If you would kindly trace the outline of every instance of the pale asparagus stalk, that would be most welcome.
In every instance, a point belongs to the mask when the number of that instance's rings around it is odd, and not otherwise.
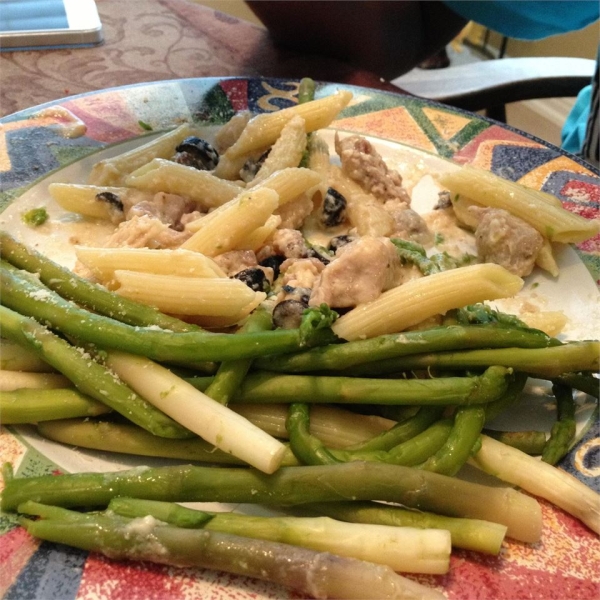
[[[138,393],[149,402],[181,424],[221,450],[237,457],[266,473],[273,473],[279,467],[285,451],[284,445],[233,411],[213,400],[165,368],[144,357],[130,355],[112,350],[107,356],[107,364],[113,370]]]
[[[290,516],[266,517],[227,512],[212,512],[207,514],[211,519],[198,526],[208,530],[283,543],[387,565],[396,571],[415,573],[442,574],[448,572],[451,547],[450,532],[440,529],[424,529],[383,525],[349,523],[326,517],[298,517]],[[203,512],[172,503],[124,498],[115,498],[109,503],[108,510],[129,518],[140,518],[150,516],[176,526],[181,519],[194,523],[196,515],[202,516]]]
[[[7,392],[22,389],[55,389],[68,388],[73,385],[68,378],[59,373],[34,373],[18,371],[0,370],[0,392]]]
[[[242,537],[213,531],[179,528],[162,525],[152,517],[129,520],[120,517],[101,515],[82,515],[61,509],[28,503],[22,509],[31,514],[41,514],[44,518],[36,520],[21,519],[21,524],[33,535],[39,538],[102,553],[114,559],[142,560],[183,567],[199,567],[229,572],[274,582],[297,590],[303,597],[387,600],[444,600],[444,594],[396,574],[390,567],[279,543]]]
[[[526,491],[549,501],[582,521],[595,532],[600,534],[600,495],[565,471],[538,460],[519,450],[506,445],[488,436],[481,435],[481,448],[471,460],[474,465],[504,481],[517,485]]]

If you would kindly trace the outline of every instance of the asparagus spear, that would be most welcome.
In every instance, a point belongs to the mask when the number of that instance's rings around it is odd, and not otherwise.
[[[110,411],[110,408],[69,388],[52,388],[40,390],[18,389],[16,401],[12,398],[13,389],[5,393],[0,386],[0,413],[5,424],[32,423],[49,420],[86,417]],[[73,435],[73,439],[61,439],[57,432],[62,430],[61,424],[57,423],[45,426],[42,435],[73,445],[111,451],[121,451],[134,454],[171,457],[209,462],[216,457],[210,453],[211,445],[205,444],[206,451],[200,451],[200,456],[195,455],[193,450],[178,442],[162,444],[161,439],[131,425],[111,423],[111,428],[117,428],[115,442],[110,442],[111,436],[105,429],[101,435],[82,431],[81,435]],[[336,449],[369,440],[392,426],[394,422],[377,416],[363,415],[330,406],[315,405],[311,413],[311,431],[327,444]],[[286,423],[288,405],[253,405],[235,404],[232,409],[274,437],[287,438]],[[129,432],[136,432],[132,437],[147,435],[140,447],[134,439],[130,445],[125,441],[129,436]],[[99,424],[89,421],[78,421],[77,430],[87,425],[92,428]],[[170,448],[185,447],[179,454],[170,454]],[[236,464],[241,462],[226,454],[227,461]],[[101,427],[109,427],[108,423],[103,422]],[[69,430],[75,427],[74,422]]]
[[[270,476],[251,469],[189,466],[141,468],[110,473],[86,473],[28,478],[14,478],[6,482],[1,501],[2,511],[13,511],[23,502],[30,500],[67,507],[80,506],[106,506],[112,498],[122,496],[177,502],[195,501],[255,503],[284,506],[291,506],[314,502],[349,500],[379,500],[399,503],[409,507],[459,517],[482,519],[506,525],[508,535],[521,541],[534,542],[539,540],[541,528],[541,509],[535,500],[510,488],[489,487],[414,468],[377,463],[353,462],[328,466],[283,467]]]
[[[315,405],[311,407],[311,432],[329,446],[335,448],[343,448],[368,441],[394,426],[395,421],[374,415],[365,415],[333,406]],[[287,431],[285,425],[288,412],[288,405],[280,404],[233,404],[232,408],[272,435],[279,438],[287,438]],[[412,437],[409,432],[408,437]]]
[[[383,360],[352,368],[351,374],[355,376],[375,376],[413,370],[430,369],[457,370],[483,368],[493,365],[500,365],[536,376],[550,379],[576,371],[597,372],[600,368],[600,342],[595,340],[568,342],[558,346],[532,349],[528,348],[510,348],[467,350],[459,352],[445,352],[420,354],[393,359]]]
[[[160,312],[154,308],[128,299],[108,291],[104,287],[92,283],[30,248],[19,242],[5,231],[0,230],[0,257],[18,268],[37,274],[42,282],[63,296],[93,311],[136,326],[155,326],[172,331],[189,331],[200,330],[200,328]]]
[[[140,397],[105,367],[97,362],[81,348],[76,348],[32,319],[21,315],[0,305],[0,324],[4,335],[36,352],[40,357],[69,378],[81,393],[107,405],[141,427],[158,436],[180,438],[190,437],[190,432]]]
[[[452,424],[449,420],[435,422],[428,429],[388,451],[334,450],[326,448],[322,441],[309,433],[310,420],[308,404],[294,403],[290,405],[287,423],[291,448],[294,454],[303,464],[316,465],[322,465],[359,460],[381,462],[399,465],[416,465],[425,461],[434,453],[444,446],[451,432]]]
[[[18,344],[6,339],[0,339],[0,370],[21,371],[31,372],[48,373],[53,371],[52,367],[39,358],[35,353],[24,348]]]
[[[517,449],[529,455],[541,455],[546,444],[546,434],[542,431],[499,431],[484,429],[483,432],[488,436],[506,445]]]
[[[567,373],[552,380],[556,383],[561,383],[588,394],[598,399],[600,396],[600,380],[591,373]]]
[[[454,424],[446,442],[436,453],[428,458],[420,467],[424,469],[448,475],[455,475],[466,462],[479,439],[485,420],[485,408],[478,406],[467,406],[457,409],[454,418]]]
[[[600,495],[565,471],[531,457],[516,449],[505,445],[487,436],[482,436],[482,446],[472,460],[473,464],[483,470],[499,478],[547,500],[581,520],[596,533],[600,534]]]
[[[301,79],[298,90],[298,104],[302,104],[311,101],[315,99],[315,90],[316,86],[314,80],[310,78],[306,77]]]
[[[505,526],[487,521],[449,517],[421,511],[417,511],[374,502],[323,502],[305,505],[307,509],[338,519],[358,523],[368,523],[388,525],[403,527],[416,527],[440,529],[444,529],[450,532],[452,545],[461,548],[495,555],[499,554],[506,532]]]
[[[57,389],[70,387],[71,383],[65,376],[59,373],[43,373],[16,371],[10,371],[0,370],[0,392],[14,391],[21,389]]]
[[[346,450],[363,451],[389,450],[415,437],[440,418],[443,412],[443,407],[429,407],[425,406],[419,408],[416,414],[404,420],[399,422],[391,428],[370,439],[346,448]]]
[[[14,424],[33,423],[41,421],[79,417],[97,416],[111,411],[110,407],[89,397],[73,389],[25,389],[3,392],[0,398],[0,413],[3,425]]]
[[[102,348],[112,348],[135,354],[140,354],[159,361],[194,364],[206,360],[223,361],[289,352],[331,341],[333,335],[328,327],[335,315],[329,311],[312,309],[307,312],[299,329],[269,331],[236,335],[211,333],[200,331],[176,333],[151,327],[134,327],[80,308],[48,289],[36,284],[29,278],[19,276],[3,266],[0,270],[0,285],[3,291],[0,301],[7,307],[46,323],[67,335]]]
[[[109,452],[116,452],[141,456],[148,456],[216,464],[244,466],[243,461],[225,452],[219,450],[201,438],[181,439],[168,439],[155,436],[137,426],[129,424],[78,418],[38,422],[37,431],[45,438],[80,448],[85,448]],[[288,458],[287,464],[291,465],[298,464],[292,458],[291,462]]]
[[[287,375],[274,375],[270,373],[253,373],[247,376],[239,392],[232,401],[245,403],[288,402],[367,404],[441,405],[482,404],[496,400],[505,394],[512,372],[502,367],[491,366],[481,376],[465,377],[451,377],[431,379],[372,379],[351,377]]]
[[[542,454],[542,460],[550,464],[554,465],[567,453],[576,433],[575,406],[572,389],[568,386],[558,383],[553,383],[553,392],[556,399],[557,420],[552,428],[550,436],[545,445]]]
[[[227,405],[243,381],[252,364],[252,359],[239,359],[239,360],[223,362],[221,363],[213,380],[204,393],[214,400],[224,405]],[[271,315],[265,310],[259,307],[253,311],[247,320],[237,332],[239,334],[271,330],[273,325]]]
[[[114,351],[107,353],[106,362],[113,371],[134,390],[154,406],[207,441],[223,451],[232,454],[265,473],[272,473],[279,467],[285,451],[283,444],[228,408],[210,398],[162,366],[146,358]]]
[[[321,347],[285,356],[276,356],[255,360],[254,367],[274,371],[291,373],[345,369],[350,369],[357,365],[388,359],[394,359],[409,355],[475,348],[493,348],[508,347],[541,348],[553,343],[552,339],[540,331],[498,326],[494,327],[479,325],[455,325],[443,327],[437,327],[425,330],[383,335],[374,338]]]
[[[208,513],[180,506],[173,503],[124,498],[115,498],[109,503],[108,510],[129,518],[141,518],[150,516],[172,525],[198,528],[283,543],[387,565],[398,572],[441,574],[448,572],[451,545],[450,532],[440,530],[365,524],[348,523],[325,517],[296,517],[292,516],[264,517],[226,512]]]
[[[290,587],[307,596],[325,598],[329,597],[367,599],[443,600],[442,594],[398,575],[389,567],[274,542],[252,539],[208,530],[185,529],[162,525],[151,517],[123,521],[120,517],[101,515],[82,515],[54,507],[46,507],[27,504],[22,507],[24,511],[46,517],[35,521],[22,518],[21,523],[29,533],[39,538],[105,554],[114,559],[142,560],[183,567],[197,567],[220,570],[270,581]]]

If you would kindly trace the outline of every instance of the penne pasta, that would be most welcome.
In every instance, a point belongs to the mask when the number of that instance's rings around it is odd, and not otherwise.
[[[395,224],[393,218],[389,212],[385,210],[381,202],[373,195],[365,192],[359,184],[347,177],[343,171],[337,166],[332,166],[330,170],[330,186],[343,195],[347,202],[346,209],[348,219],[352,227],[356,229],[358,234],[362,236],[371,236],[375,237],[388,236],[394,231]]]
[[[536,265],[547,272],[554,277],[559,276],[559,268],[554,256],[552,245],[547,239],[544,239],[544,243],[536,258]]]
[[[207,210],[220,206],[238,195],[241,189],[238,185],[215,176],[210,171],[204,171],[163,159],[157,158],[133,172],[125,179],[126,185],[137,189],[152,192],[164,192],[179,195],[194,201],[203,209]]]
[[[170,158],[174,155],[176,147],[186,138],[195,134],[195,130],[190,124],[183,124],[177,128],[160,136],[145,144],[115,157],[103,160],[95,164],[89,176],[88,183],[95,185],[108,185],[115,186],[122,185],[127,175],[155,158]]]
[[[249,305],[255,306],[267,296],[263,293],[254,291],[237,279],[219,278],[195,278],[117,270],[114,275],[120,286],[116,291],[123,296],[157,308],[165,313],[183,315],[202,315],[220,317],[241,318]]]
[[[270,113],[265,113],[257,116],[250,120],[237,141],[229,148],[223,156],[234,158],[247,154],[252,151],[270,146],[275,143],[285,125],[296,116],[302,117],[305,121],[305,128],[307,133],[326,127],[332,122],[339,113],[350,101],[352,97],[352,93],[348,91],[339,91],[327,97],[300,104],[284,109]]]
[[[523,284],[522,279],[498,265],[487,263],[453,269],[410,281],[384,292],[375,300],[358,306],[338,319],[332,328],[337,335],[346,340],[369,338],[388,333],[400,332],[432,316],[445,313],[449,310],[484,301],[513,296],[520,290]]]
[[[114,279],[115,270],[123,270],[152,273],[159,275],[174,275],[184,277],[227,277],[220,267],[211,259],[199,253],[181,249],[170,250],[166,249],[161,250],[142,248],[95,248],[78,246],[75,251],[78,260],[87,267],[98,280],[106,283]]]
[[[306,168],[287,168],[276,172],[256,186],[250,185],[249,189],[269,189],[275,191],[279,197],[279,204],[282,205],[292,200],[313,187],[319,185],[322,181],[321,176],[316,172]]]
[[[263,226],[257,228],[246,237],[238,246],[240,250],[251,250],[256,252],[263,246],[265,242],[275,231],[278,228],[282,221],[281,217],[277,215],[271,215]]]
[[[124,201],[129,205],[146,200],[152,200],[153,194],[125,187],[114,187],[58,183],[49,184],[49,192],[53,199],[64,209],[87,217],[108,220],[121,220],[124,216],[118,203]],[[115,201],[111,201],[111,193]],[[104,199],[100,196],[104,194]]]
[[[268,187],[244,192],[234,199],[218,208],[195,222],[196,232],[180,246],[185,249],[203,253],[207,256],[214,256],[233,250],[238,249],[246,237],[259,227],[263,226],[279,205],[279,195]]]
[[[277,140],[273,145],[267,157],[251,183],[255,185],[261,182],[275,172],[288,167],[297,167],[301,162],[307,143],[307,138],[304,119],[296,115],[283,128],[281,134]]]
[[[524,220],[550,241],[569,243],[579,243],[600,232],[600,222],[589,220],[570,212],[559,206],[543,192],[537,191],[503,179],[491,173],[469,166],[465,166],[460,169],[438,175],[438,183],[449,190],[454,198],[464,196],[484,206],[503,209]]]

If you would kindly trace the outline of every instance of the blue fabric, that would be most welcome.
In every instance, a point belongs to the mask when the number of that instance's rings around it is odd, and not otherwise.
[[[455,12],[467,19],[481,24],[508,37],[527,40],[535,40],[580,29],[596,21],[600,16],[600,5],[599,1],[576,0],[444,0],[445,4]]]
[[[535,40],[580,29],[592,23],[600,18],[600,2],[581,0],[442,0],[450,9],[467,19],[478,23],[511,38],[529,40]],[[578,96],[575,104],[564,125],[561,136],[563,149],[575,154],[579,154],[583,144],[590,112],[591,85],[584,88]]]
[[[573,154],[579,154],[583,145],[585,137],[589,115],[590,113],[592,86],[590,85],[582,89],[578,95],[576,102],[563,127],[561,135],[561,145],[563,149]]]

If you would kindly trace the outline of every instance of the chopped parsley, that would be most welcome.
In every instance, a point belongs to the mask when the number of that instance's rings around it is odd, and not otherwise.
[[[21,218],[24,223],[32,227],[37,227],[45,223],[49,217],[49,216],[45,207],[38,207],[40,208],[35,208],[23,213]]]

